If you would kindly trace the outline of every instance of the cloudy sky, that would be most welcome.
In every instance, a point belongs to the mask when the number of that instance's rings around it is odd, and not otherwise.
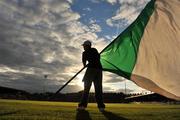
[[[0,0],[0,78],[0,86],[10,87],[25,90],[29,92],[48,92],[46,91],[54,92],[82,68],[81,57],[83,50],[81,45],[84,40],[92,40],[93,46],[97,48],[99,52],[107,45],[133,21],[149,0]],[[130,81],[124,79],[119,76],[106,72],[104,72],[104,82],[103,80],[104,91],[117,92],[124,91],[126,82],[127,92],[140,92],[145,91]],[[82,79],[84,72],[82,72],[78,77],[64,89],[63,92],[75,92],[83,89]],[[44,75],[48,75],[47,79]]]

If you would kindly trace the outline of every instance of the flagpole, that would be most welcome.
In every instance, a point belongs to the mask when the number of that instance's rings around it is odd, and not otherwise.
[[[85,66],[81,69],[70,79],[60,88],[56,91],[55,95],[59,93],[62,89],[70,83],[78,74],[86,68],[86,66]]]

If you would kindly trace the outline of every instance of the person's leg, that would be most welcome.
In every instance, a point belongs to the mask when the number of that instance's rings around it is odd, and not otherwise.
[[[92,81],[88,80],[85,80],[84,83],[84,89],[82,97],[80,102],[78,106],[81,107],[85,107],[86,109],[88,102],[89,92],[91,87]]]
[[[103,98],[102,87],[102,71],[101,70],[97,70],[97,75],[95,80],[94,81],[95,95],[96,101],[98,105],[98,108],[105,108],[105,106],[103,102]]]

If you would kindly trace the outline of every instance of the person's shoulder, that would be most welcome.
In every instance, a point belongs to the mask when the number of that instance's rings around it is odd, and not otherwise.
[[[96,51],[98,50],[95,48],[91,48],[91,50]]]
[[[98,53],[98,50],[95,48],[91,48],[91,49],[94,53]]]

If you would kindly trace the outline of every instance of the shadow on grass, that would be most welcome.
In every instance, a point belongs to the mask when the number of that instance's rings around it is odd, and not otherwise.
[[[88,111],[84,110],[78,110],[76,116],[76,120],[92,120],[90,116]]]
[[[15,114],[19,112],[20,111],[10,111],[12,112],[8,112],[0,113],[0,116],[5,116]]]
[[[105,111],[101,113],[108,119],[106,120],[129,120],[125,118],[124,118],[113,113],[111,112]]]

